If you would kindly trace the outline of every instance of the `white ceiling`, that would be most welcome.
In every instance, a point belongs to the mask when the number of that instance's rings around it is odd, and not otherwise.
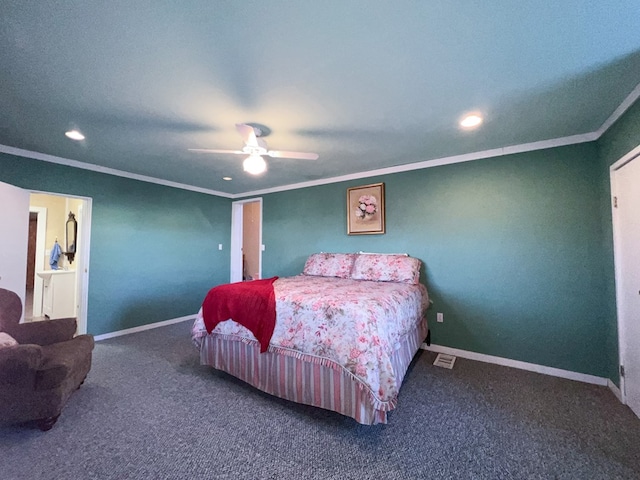
[[[182,2],[53,0],[45,1],[5,1],[0,4],[0,139],[1,149],[97,169],[109,169],[233,195],[505,147],[557,139],[562,143],[591,138],[623,102],[635,93],[640,82],[640,1],[593,2],[586,0],[488,1],[324,1],[320,2],[191,0]],[[233,124],[252,122],[267,127],[266,141],[271,149],[316,152],[321,157],[315,161],[267,158],[268,172],[254,177],[242,171],[242,156],[193,154],[188,148],[241,149],[242,142]],[[456,125],[463,112],[481,110],[486,122],[475,131],[463,131]],[[75,126],[87,137],[80,144],[67,139],[63,132]]]

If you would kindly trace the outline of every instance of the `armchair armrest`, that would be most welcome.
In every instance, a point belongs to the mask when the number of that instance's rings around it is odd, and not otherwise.
[[[71,368],[70,366],[64,363],[46,365],[45,367],[36,371],[36,390],[45,390],[58,387],[69,375]]]
[[[35,373],[42,361],[42,350],[40,346],[31,344],[29,345],[18,345],[11,347],[0,349],[0,389],[2,385],[7,386],[33,385],[35,381]]]
[[[77,328],[76,318],[64,318],[62,319],[46,320],[42,321],[19,324],[12,327],[8,333],[15,338],[18,343],[23,344],[35,344],[44,346],[69,340],[73,338]]]
[[[35,386],[36,390],[46,390],[59,387],[64,382],[71,376],[76,375],[78,371],[83,369],[83,366],[90,366],[91,360],[91,353],[94,347],[94,338],[90,335],[80,335],[70,340],[42,347],[42,361],[36,372],[36,382]]]

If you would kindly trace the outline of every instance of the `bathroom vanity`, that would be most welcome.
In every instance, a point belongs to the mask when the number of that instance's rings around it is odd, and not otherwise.
[[[44,270],[36,273],[44,280],[43,305],[43,314],[50,319],[64,318],[76,316],[75,282],[76,276],[75,270]]]

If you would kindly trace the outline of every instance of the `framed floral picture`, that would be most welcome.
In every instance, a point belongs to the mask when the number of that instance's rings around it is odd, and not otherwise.
[[[372,234],[385,234],[385,212],[384,183],[376,183],[347,189],[347,235]]]

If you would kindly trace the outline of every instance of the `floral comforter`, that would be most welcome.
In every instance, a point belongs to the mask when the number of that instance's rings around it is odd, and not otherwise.
[[[294,277],[280,278],[273,284],[276,298],[276,325],[270,343],[270,347],[292,350],[308,356],[331,360],[342,366],[366,384],[380,401],[386,401],[396,398],[400,388],[391,364],[391,356],[398,347],[399,340],[414,327],[421,318],[428,305],[427,289],[422,285],[391,282],[381,282],[299,275]],[[251,332],[233,321],[221,322],[211,334],[221,334],[255,340]],[[197,346],[207,333],[200,312],[192,329],[192,337]]]

